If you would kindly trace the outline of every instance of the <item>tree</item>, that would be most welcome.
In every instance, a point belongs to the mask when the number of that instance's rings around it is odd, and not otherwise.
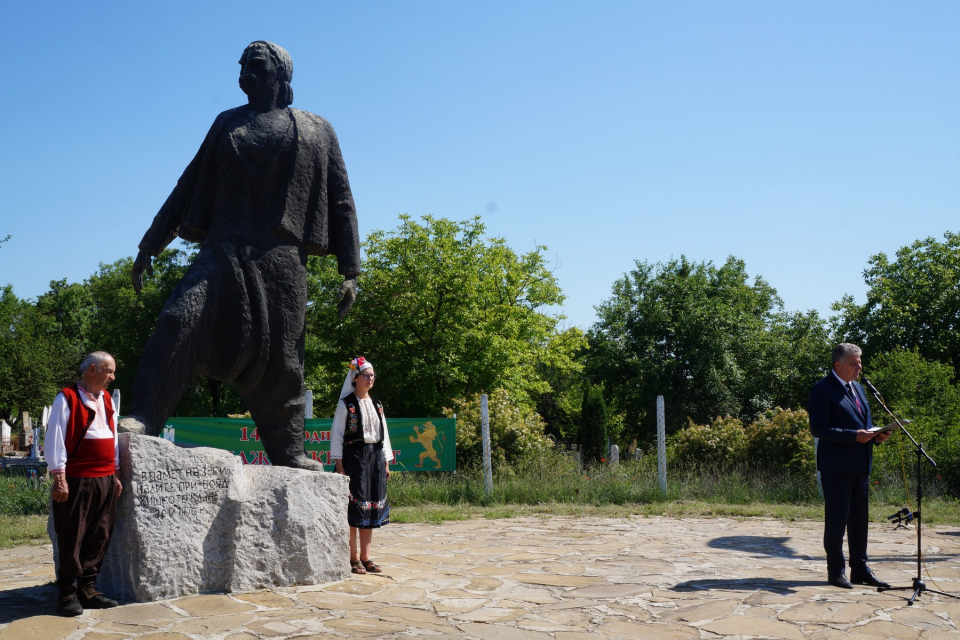
[[[719,268],[709,262],[693,263],[685,257],[665,263],[636,262],[636,268],[613,284],[613,296],[597,307],[599,319],[588,333],[587,372],[592,381],[603,382],[615,411],[624,413],[628,426],[623,435],[651,443],[656,429],[653,414],[657,394],[665,396],[669,432],[685,427],[688,417],[701,425],[722,414],[746,421],[775,406],[803,407],[810,387],[826,366],[826,329],[815,312],[786,314],[775,290],[759,276],[750,285],[744,262],[732,256]]]
[[[606,457],[607,453],[608,433],[608,425],[607,408],[603,396],[601,388],[593,385],[588,382],[585,386],[581,408],[580,425],[577,442],[582,446],[583,457],[584,461],[592,460],[596,461]]]
[[[960,376],[960,258],[960,235],[946,232],[942,243],[930,237],[899,249],[893,262],[882,252],[871,257],[863,278],[869,288],[865,305],[856,305],[851,296],[845,296],[833,309],[840,312],[835,323],[834,330],[838,337],[858,344],[864,349],[865,362],[875,355],[897,349],[916,350],[923,358],[944,363],[953,367],[955,375]]]
[[[34,304],[16,297],[11,286],[7,285],[0,292],[0,416],[10,420],[17,418],[22,411],[28,411],[38,418],[44,406],[50,404],[59,390],[78,376],[79,361],[75,359],[71,344],[59,334],[57,325],[37,310]]]
[[[960,486],[960,388],[957,384],[952,367],[943,363],[924,359],[917,350],[898,350],[881,354],[865,362],[870,379],[883,394],[885,402],[897,416],[913,421],[908,427],[914,437],[923,444],[938,465],[936,470],[956,491]],[[901,455],[905,453],[908,464],[914,460],[912,443],[900,441],[904,451],[893,440],[876,449],[876,465],[900,476],[901,470]],[[871,401],[874,422],[879,425],[891,420],[878,404]],[[933,469],[925,469],[932,474]]]
[[[536,364],[540,379],[549,387],[536,395],[536,409],[544,421],[545,431],[555,442],[573,443],[578,441],[584,385],[588,383],[583,371],[583,361],[586,348],[586,341],[583,333],[578,327],[571,327],[552,336],[550,344]]]
[[[545,360],[562,369],[576,369],[573,355],[583,342],[575,333],[558,340],[559,317],[548,313],[549,306],[561,303],[564,297],[544,258],[544,246],[518,256],[501,238],[486,238],[479,217],[462,222],[425,216],[422,224],[402,215],[399,228],[391,232],[373,231],[363,243],[365,259],[355,307],[341,322],[334,311],[338,279],[331,260],[310,260],[306,375],[311,383],[324,390],[331,413],[348,358],[363,354],[374,363],[379,378],[377,392],[395,416],[437,415],[455,399],[504,388],[515,402],[530,406],[534,396],[550,390],[536,364]]]
[[[88,288],[82,283],[68,284],[65,278],[57,281],[51,281],[49,290],[37,299],[36,306],[38,312],[48,318],[58,336],[64,339],[69,346],[72,358],[78,366],[89,351],[97,350],[88,344],[93,320],[93,305]]]

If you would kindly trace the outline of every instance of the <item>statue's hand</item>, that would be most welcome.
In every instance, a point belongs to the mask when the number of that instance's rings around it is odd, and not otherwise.
[[[356,299],[357,279],[355,275],[354,277],[345,278],[338,293],[338,316],[343,319],[352,307]]]
[[[152,259],[149,253],[145,252],[144,250],[140,250],[137,257],[134,262],[132,270],[132,278],[134,289],[138,294],[142,289],[142,275],[144,271],[151,276],[153,275]]]

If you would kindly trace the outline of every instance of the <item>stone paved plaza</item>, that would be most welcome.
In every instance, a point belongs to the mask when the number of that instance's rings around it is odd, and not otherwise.
[[[960,601],[924,593],[916,606],[906,607],[905,592],[878,593],[872,589],[843,590],[827,586],[819,523],[758,520],[645,518],[618,519],[551,517],[464,521],[439,525],[393,524],[374,534],[375,559],[386,568],[383,575],[356,576],[345,582],[234,595],[203,595],[86,613],[77,618],[59,618],[54,613],[53,569],[50,545],[0,550],[0,640],[122,640],[223,640],[359,637],[512,639],[699,638],[935,639],[959,637]],[[878,576],[898,586],[910,584],[915,567],[916,532],[874,524],[869,535],[872,565]],[[943,591],[960,592],[960,531],[945,527],[924,529],[924,552],[930,574]]]

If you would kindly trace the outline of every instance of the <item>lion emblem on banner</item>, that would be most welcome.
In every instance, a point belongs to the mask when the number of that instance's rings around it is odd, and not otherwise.
[[[422,427],[414,426],[413,429],[417,435],[415,436],[410,436],[410,443],[418,443],[424,447],[424,451],[419,455],[419,464],[415,465],[416,468],[423,468],[424,462],[427,458],[436,463],[436,469],[440,469],[442,465],[433,443],[437,440],[438,434],[436,427],[432,422],[426,422]],[[446,439],[444,433],[439,434],[441,440],[439,453],[443,454],[443,448],[442,444]]]

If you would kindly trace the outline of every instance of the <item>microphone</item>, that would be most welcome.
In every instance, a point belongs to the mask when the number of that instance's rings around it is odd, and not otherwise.
[[[865,376],[860,376],[864,384],[871,393],[876,396],[881,396],[881,395],[874,386]]]
[[[915,521],[920,521],[921,517],[921,511],[911,512],[909,508],[905,507],[896,513],[886,518],[894,524],[900,525],[905,522],[908,523]]]

